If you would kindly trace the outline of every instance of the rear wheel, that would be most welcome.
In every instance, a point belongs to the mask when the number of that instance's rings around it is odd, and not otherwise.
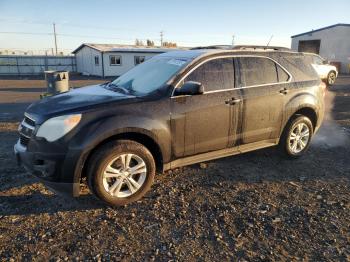
[[[129,140],[120,140],[106,144],[93,155],[92,160],[89,166],[89,183],[90,189],[97,197],[110,205],[115,206],[125,205],[141,198],[150,188],[153,182],[155,174],[155,163],[152,155],[146,147],[136,142]]]
[[[297,158],[303,155],[308,148],[310,144],[313,133],[313,127],[312,123],[308,117],[299,115],[295,115],[289,122],[285,128],[281,137],[279,146],[282,152],[287,156],[293,158]]]
[[[327,79],[327,84],[329,85],[333,85],[335,83],[336,77],[336,73],[333,71],[332,71],[328,74]]]

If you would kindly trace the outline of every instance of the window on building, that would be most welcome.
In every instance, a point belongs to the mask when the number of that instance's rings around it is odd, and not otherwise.
[[[118,66],[122,64],[122,59],[120,55],[111,55],[110,58],[110,65],[113,66]]]
[[[137,65],[143,63],[145,60],[145,56],[134,56],[134,64]]]
[[[94,59],[96,67],[97,66],[99,65],[99,56],[95,56]]]
[[[217,59],[209,61],[200,66],[191,73],[184,81],[194,81],[202,83],[205,91],[211,91],[229,89],[234,88],[234,67],[232,58],[220,58],[222,59]]]
[[[238,61],[240,73],[241,80],[240,81],[240,86],[242,87],[259,85],[270,84],[280,82],[284,82],[288,80],[289,76],[283,69],[270,59],[261,57],[241,57]]]

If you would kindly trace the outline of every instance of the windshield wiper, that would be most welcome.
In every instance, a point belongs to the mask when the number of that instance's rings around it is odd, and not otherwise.
[[[109,82],[101,83],[100,86],[105,86],[111,83],[111,81],[107,81]]]
[[[121,86],[118,86],[114,84],[112,82],[107,85],[107,86],[110,90],[115,91],[120,91],[125,94],[128,94],[129,92],[129,90]]]

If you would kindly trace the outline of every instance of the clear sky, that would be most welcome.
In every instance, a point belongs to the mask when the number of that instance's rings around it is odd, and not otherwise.
[[[54,47],[52,22],[56,22],[58,48],[67,52],[77,47],[82,43],[110,43],[133,44],[136,38],[154,40],[157,45],[160,39],[160,31],[164,31],[164,41],[174,41],[183,46],[192,46],[214,44],[232,44],[232,35],[235,35],[235,44],[266,44],[273,34],[271,45],[290,46],[290,36],[299,33],[338,23],[350,23],[350,0],[220,0],[213,1],[205,0],[154,0],[142,1],[130,0],[126,1],[108,0],[18,0],[0,0],[0,49],[23,49],[42,50]]]

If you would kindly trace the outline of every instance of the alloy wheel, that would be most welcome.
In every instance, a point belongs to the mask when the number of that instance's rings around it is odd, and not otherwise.
[[[335,83],[336,77],[335,73],[333,72],[331,72],[328,77],[328,83],[331,85]]]
[[[289,148],[292,153],[297,154],[301,152],[308,144],[310,137],[310,130],[308,126],[304,123],[298,123],[293,129],[289,136],[288,140],[288,144]]]
[[[141,188],[144,183],[146,179],[147,173],[147,168],[144,160],[139,156],[135,154],[121,154],[109,162],[103,171],[103,184],[104,188],[111,196],[119,198],[123,198],[128,197],[134,194]]]

